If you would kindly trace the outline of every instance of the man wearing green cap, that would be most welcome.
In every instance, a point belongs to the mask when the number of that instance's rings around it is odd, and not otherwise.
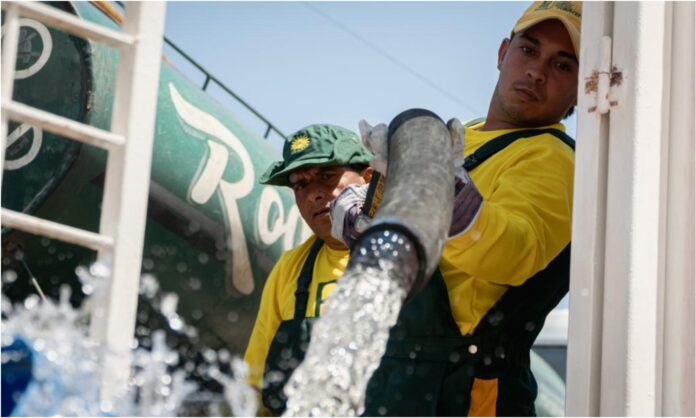
[[[446,290],[427,301],[419,293],[403,307],[399,320],[405,325],[390,334],[390,343],[398,332],[413,345],[400,344],[401,350],[388,351],[369,383],[366,398],[367,414],[398,415],[534,415],[537,386],[530,369],[530,349],[548,314],[568,291],[574,163],[574,141],[567,136],[560,121],[571,113],[576,103],[580,38],[581,5],[576,2],[534,2],[514,26],[510,39],[503,40],[498,52],[499,78],[485,119],[466,124],[449,124],[451,134],[461,141],[466,138],[455,184],[455,205],[447,243],[443,249],[438,271],[427,286],[441,280]],[[333,202],[334,234],[348,244],[356,239],[356,221],[364,216],[353,211],[362,204],[352,199],[364,185],[350,187]],[[362,140],[375,152],[377,161],[386,161],[387,127],[361,124]],[[404,312],[414,303],[430,304],[417,316],[405,317]],[[448,313],[426,321],[421,318],[443,309]],[[422,375],[399,372],[404,370],[423,370]],[[443,329],[434,335],[432,330],[438,326]]]
[[[265,283],[258,315],[244,359],[250,366],[249,382],[261,390],[263,405],[272,413],[278,415],[285,409],[285,398],[281,390],[304,353],[304,347],[309,339],[312,321],[320,315],[323,302],[345,269],[349,258],[348,248],[339,240],[331,236],[330,204],[348,185],[363,185],[370,181],[373,169],[368,164],[373,156],[362,144],[356,134],[339,126],[316,124],[303,128],[290,136],[283,146],[283,160],[272,164],[260,179],[261,183],[292,188],[301,215],[315,234],[298,247],[283,253]]]

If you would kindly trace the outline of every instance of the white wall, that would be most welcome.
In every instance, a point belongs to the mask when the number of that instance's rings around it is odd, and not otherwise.
[[[694,415],[694,192],[695,92],[694,79],[695,19],[694,3],[626,2],[586,2],[584,6],[579,93],[570,306],[566,413],[570,415]],[[599,114],[597,97],[606,94],[593,86],[600,85],[603,70],[613,81],[607,95],[611,106],[607,114]],[[602,60],[602,45],[611,39],[611,52]]]

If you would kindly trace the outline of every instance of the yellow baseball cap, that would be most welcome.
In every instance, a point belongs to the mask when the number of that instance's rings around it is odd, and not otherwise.
[[[545,20],[554,19],[561,21],[566,28],[570,36],[574,49],[575,54],[579,59],[580,43],[580,30],[582,14],[582,3],[578,1],[537,1],[532,4],[524,13],[517,22],[512,32],[514,34],[527,29]]]

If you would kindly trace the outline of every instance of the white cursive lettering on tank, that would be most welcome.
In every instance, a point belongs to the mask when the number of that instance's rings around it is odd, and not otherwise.
[[[255,180],[255,171],[249,154],[239,138],[217,119],[184,99],[171,82],[168,88],[176,111],[183,122],[213,138],[207,140],[208,152],[202,168],[193,180],[189,188],[189,199],[197,204],[206,204],[217,190],[221,193],[220,199],[229,236],[228,248],[232,253],[231,266],[232,270],[231,285],[242,294],[249,294],[255,289],[248,250],[248,239],[244,230],[238,202],[250,194],[254,188]],[[285,208],[277,190],[270,187],[263,187],[258,199],[254,227],[261,242],[262,246],[270,246],[283,236],[282,249],[287,250],[297,244],[294,239],[298,226],[301,226],[300,241],[305,239],[312,233],[300,216],[297,206],[293,204],[289,209],[285,218]],[[242,178],[235,182],[226,181],[223,176],[228,163],[230,150],[241,160],[241,166],[237,168]],[[277,207],[277,214],[271,221],[272,210],[273,206]]]

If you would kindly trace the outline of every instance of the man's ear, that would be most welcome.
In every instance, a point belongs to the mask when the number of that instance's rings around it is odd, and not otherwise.
[[[497,67],[499,71],[500,69],[506,53],[510,45],[511,41],[510,39],[506,38],[501,42],[498,53],[498,58]]]
[[[367,184],[368,183],[370,182],[374,171],[373,167],[369,166],[363,170],[361,174],[361,175]]]

